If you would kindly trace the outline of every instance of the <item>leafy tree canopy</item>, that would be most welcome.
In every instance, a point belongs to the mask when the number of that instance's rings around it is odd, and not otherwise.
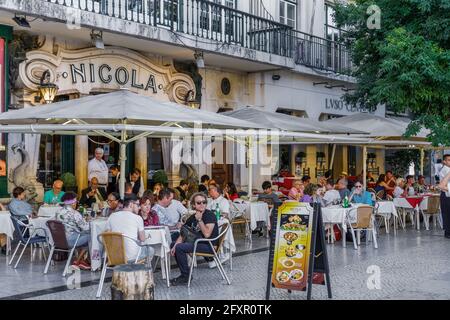
[[[357,90],[345,97],[347,102],[372,108],[382,104],[396,112],[412,111],[415,119],[408,129],[407,136],[416,135],[422,127],[432,130],[429,139],[436,145],[450,146],[450,0],[355,0],[348,4],[337,4],[335,18],[339,27],[346,26],[349,30],[344,39],[351,48],[355,69],[354,74],[358,83]],[[372,13],[367,10],[371,5],[377,5],[381,11],[381,23],[378,29],[367,23]]]

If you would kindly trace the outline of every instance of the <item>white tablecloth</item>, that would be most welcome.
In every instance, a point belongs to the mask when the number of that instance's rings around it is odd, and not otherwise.
[[[62,207],[60,206],[51,206],[43,205],[39,208],[38,212],[38,216],[45,217],[49,217],[53,218],[56,216],[56,212]]]
[[[91,243],[90,247],[91,267],[92,271],[96,271],[101,267],[102,263],[103,248],[102,244],[98,241],[97,236],[107,230],[107,218],[97,218],[91,222]],[[163,257],[170,251],[171,238],[169,229],[166,227],[162,228],[149,228],[145,229],[146,238],[150,236],[146,243],[153,245],[160,245],[160,250],[155,250],[155,255]]]
[[[6,234],[8,238],[13,239],[14,230],[14,226],[11,220],[10,213],[9,211],[0,211],[0,234]]]
[[[45,223],[49,220],[54,218],[52,217],[39,217],[35,218],[29,219],[29,223],[31,227],[44,229],[46,231],[44,234],[43,230],[38,230],[36,234],[36,236],[47,236],[50,244],[52,244],[53,243],[50,231]],[[30,236],[33,231],[31,229],[30,231]]]
[[[247,217],[250,217],[250,226],[253,231],[257,228],[257,222],[265,222],[267,226],[268,225],[270,220],[270,211],[267,203],[263,202],[249,202],[251,203],[246,202],[250,205],[247,206]]]
[[[225,239],[223,245],[225,249],[232,252],[236,252],[236,247],[234,239],[234,236],[231,228],[231,224],[230,221],[229,220],[222,217],[221,218],[218,223],[219,229],[219,233],[220,231],[220,227],[225,223],[226,223],[230,224],[230,227],[225,237]]]
[[[348,208],[344,208],[340,205],[335,205],[327,207],[322,207],[322,216],[324,224],[340,224],[346,233],[347,227],[346,218],[348,214],[349,223],[356,223],[356,209],[362,204],[352,204],[352,207]]]
[[[396,217],[398,217],[398,213],[397,212],[396,207],[393,201],[379,201],[377,202],[378,206],[377,212],[380,214],[386,214],[390,215],[391,214],[395,216]]]

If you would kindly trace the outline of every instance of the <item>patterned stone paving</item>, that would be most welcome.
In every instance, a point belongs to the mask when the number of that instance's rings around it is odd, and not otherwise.
[[[381,234],[379,238],[379,249],[374,249],[369,242],[367,246],[363,243],[356,251],[350,244],[344,249],[341,243],[327,246],[331,270],[331,281],[334,299],[370,300],[377,299],[450,299],[450,240],[444,238],[441,231],[416,231],[411,229],[406,231],[400,231],[397,236]],[[194,279],[190,290],[186,287],[175,287],[167,288],[159,272],[155,272],[155,299],[181,299],[204,300],[216,299],[231,300],[247,300],[264,299],[267,273],[268,251],[241,255],[233,259],[233,271],[226,264],[225,269],[233,284],[227,286],[216,269],[210,269],[204,264],[200,264],[194,274]],[[65,299],[90,300],[95,299],[96,284],[77,289],[36,296],[30,299]],[[290,294],[284,290],[272,289],[271,299],[296,300],[306,299],[306,292],[294,292]],[[367,281],[370,276],[367,272],[368,266],[378,266],[380,270],[380,289],[368,290]],[[313,299],[328,299],[325,286],[314,286]],[[102,299],[110,299],[109,283],[105,283]],[[173,269],[172,276],[178,276],[178,271]]]

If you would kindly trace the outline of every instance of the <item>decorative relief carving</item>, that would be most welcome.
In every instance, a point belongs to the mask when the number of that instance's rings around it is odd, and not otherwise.
[[[20,65],[20,79],[24,87],[32,91],[37,91],[40,78],[45,70],[49,70],[51,81],[58,85],[60,94],[67,94],[76,93],[86,95],[92,92],[101,92],[115,90],[126,87],[133,91],[146,95],[157,97],[161,99],[183,104],[186,93],[190,90],[196,91],[194,81],[187,74],[177,72],[172,66],[160,66],[155,64],[147,58],[133,51],[122,48],[110,47],[104,50],[93,48],[77,50],[69,50],[59,49],[56,55],[43,51],[33,51],[27,53],[27,60]]]

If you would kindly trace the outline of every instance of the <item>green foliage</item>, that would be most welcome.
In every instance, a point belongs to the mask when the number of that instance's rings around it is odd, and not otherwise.
[[[76,180],[75,176],[71,173],[70,172],[66,172],[61,176],[61,180],[62,180],[64,184],[63,186],[66,188],[72,188],[76,186]]]
[[[160,183],[165,186],[169,185],[168,184],[168,178],[166,172],[162,170],[159,170],[155,172],[153,176],[154,183]]]
[[[370,108],[383,104],[388,108],[396,112],[411,111],[416,118],[408,130],[407,135],[416,135],[422,126],[431,130],[430,140],[435,145],[450,145],[449,127],[450,111],[450,0],[355,0],[353,4],[337,4],[335,17],[338,26],[347,26],[349,31],[344,40],[351,48],[353,60],[356,66],[353,76],[356,77],[358,83],[357,90],[345,96],[347,102],[354,105],[358,104]],[[367,28],[367,8],[375,3],[381,10],[381,26],[380,30]]]
[[[401,175],[399,176],[404,177],[408,174],[410,165],[413,162],[417,170],[420,166],[420,151],[416,149],[411,149],[409,150],[400,150],[395,152],[390,155],[386,156],[386,163],[388,164],[395,175]]]

